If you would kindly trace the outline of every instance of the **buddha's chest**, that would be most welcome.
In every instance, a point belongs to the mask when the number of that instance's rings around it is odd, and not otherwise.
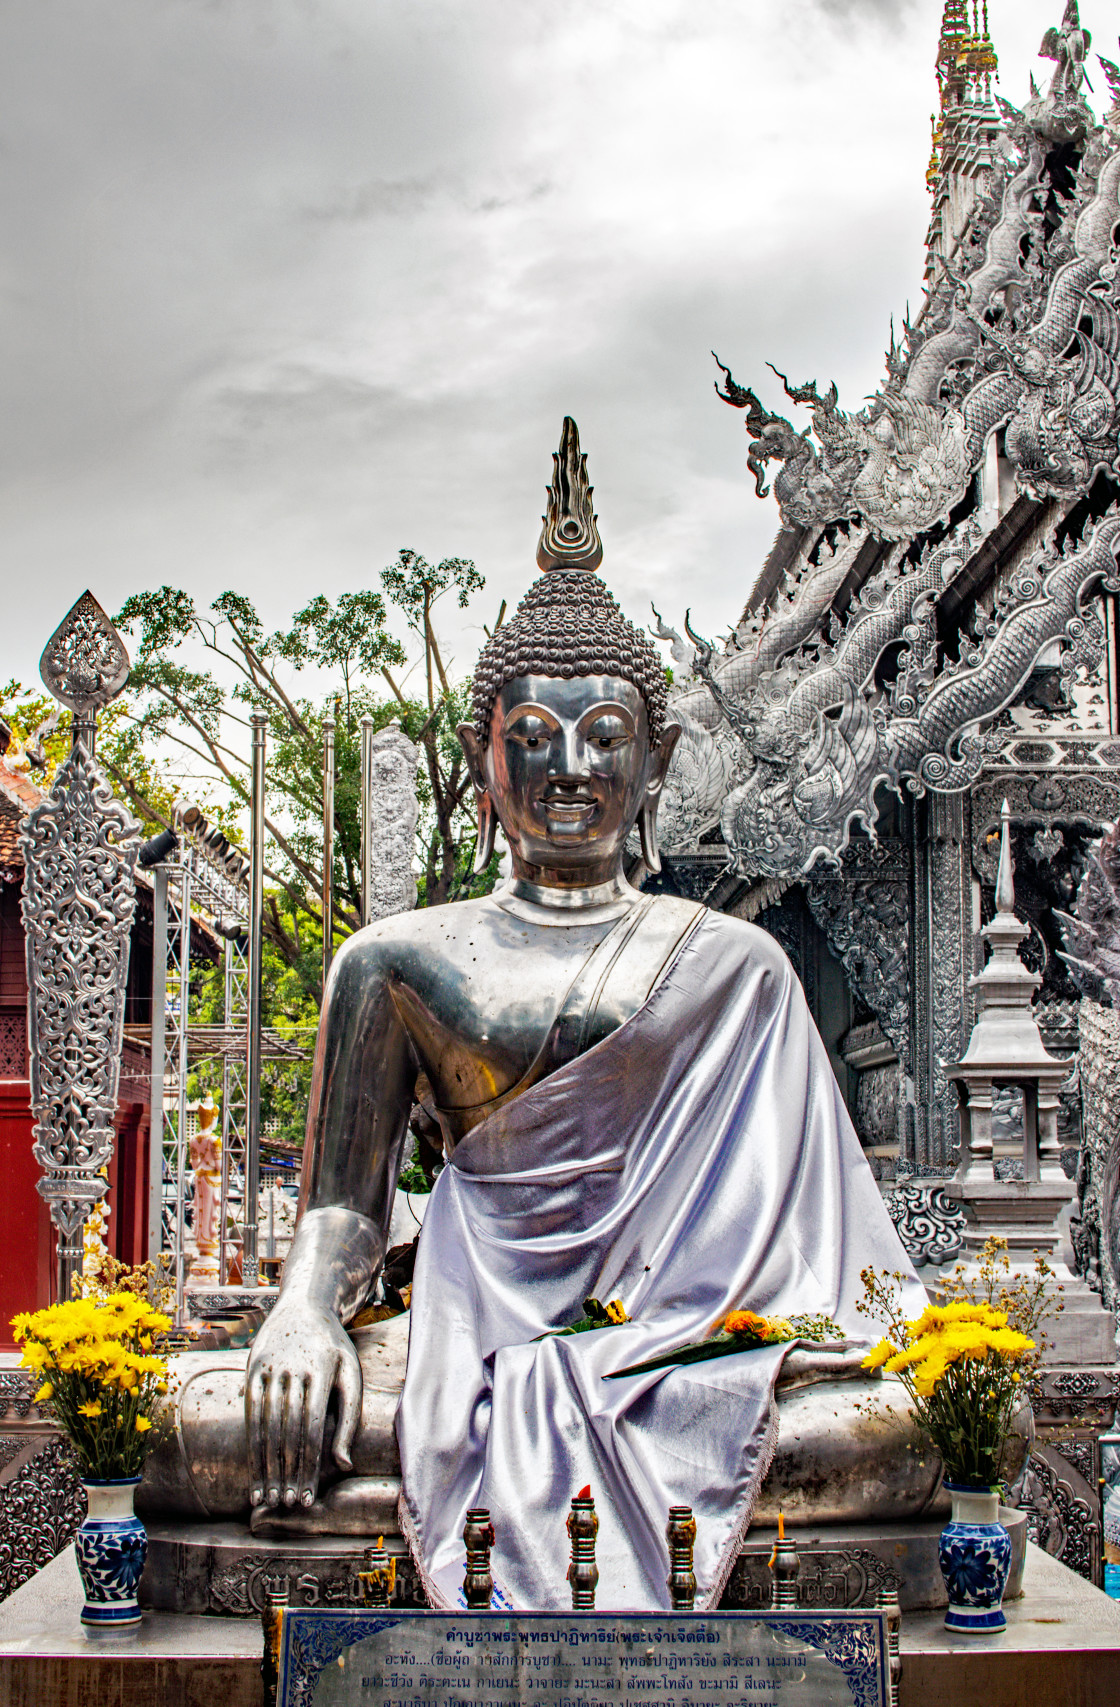
[[[523,1079],[544,1048],[570,990],[608,928],[527,931],[511,943],[507,932],[479,933],[472,939],[448,942],[439,962],[407,970],[393,985],[393,998],[441,1110],[484,1111],[484,1106],[505,1094]],[[614,1026],[629,1015],[624,1013],[613,1018]]]
[[[660,973],[671,945],[667,933],[646,917],[634,931],[616,921],[570,927],[541,927],[494,909],[490,916],[441,920],[440,935],[414,963],[405,960],[392,986],[393,1000],[432,1088],[447,1137],[453,1142],[488,1113],[495,1101],[528,1087],[623,1024],[642,1005]]]

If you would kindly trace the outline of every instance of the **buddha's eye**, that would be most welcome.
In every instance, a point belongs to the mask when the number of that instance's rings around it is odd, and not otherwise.
[[[595,719],[587,733],[589,744],[603,751],[612,751],[630,743],[631,732],[619,717],[611,716],[602,716]]]
[[[522,715],[507,730],[507,737],[520,746],[534,750],[548,743],[550,736],[549,726],[537,716]]]

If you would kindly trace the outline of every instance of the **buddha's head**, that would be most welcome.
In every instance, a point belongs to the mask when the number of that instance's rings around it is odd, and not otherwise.
[[[510,620],[497,628],[480,657],[473,683],[474,722],[459,727],[480,811],[476,870],[484,869],[492,854],[497,819],[505,830],[516,874],[543,884],[570,887],[596,884],[619,874],[626,840],[637,823],[645,865],[657,872],[656,809],[680,727],[666,723],[666,684],[663,662],[650,640],[628,621],[596,572],[603,553],[575,422],[565,418],[537,559],[542,571]]]

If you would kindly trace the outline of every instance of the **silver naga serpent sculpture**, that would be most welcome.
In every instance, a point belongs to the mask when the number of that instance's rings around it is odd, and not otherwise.
[[[986,752],[983,728],[1015,698],[1046,646],[1059,642],[1065,672],[1100,661],[1103,632],[1084,602],[1101,585],[1115,588],[1120,519],[1113,508],[1079,541],[1057,546],[1054,530],[1016,574],[955,665],[938,659],[935,601],[980,547],[986,529],[975,515],[917,553],[908,543],[946,520],[973,480],[993,428],[1006,424],[1005,447],[1020,491],[1067,499],[1084,491],[1097,470],[1117,471],[1120,410],[1120,256],[1114,238],[1120,216],[1120,102],[1087,141],[1073,195],[1047,241],[1045,101],[1022,114],[1003,102],[1005,154],[975,218],[959,276],[948,275],[935,289],[920,330],[908,328],[906,353],[891,343],[885,391],[857,418],[840,412],[835,389],[785,386],[789,395],[812,406],[817,446],[725,374],[725,399],[746,409],[752,471],[761,492],[768,461],[783,463],[774,488],[786,523],[805,530],[817,561],[803,557],[774,607],[742,624],[722,656],[692,632],[691,680],[671,703],[685,730],[660,814],[663,844],[669,852],[689,847],[716,824],[743,875],[790,880],[822,860],[835,862],[857,820],[873,831],[879,785],[954,792],[976,780]],[[888,543],[885,559],[839,623],[827,615],[838,590],[871,535]],[[878,663],[891,647],[899,649],[897,677],[888,689],[876,685]]]

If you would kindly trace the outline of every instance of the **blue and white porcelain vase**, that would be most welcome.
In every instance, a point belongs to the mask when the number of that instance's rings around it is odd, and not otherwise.
[[[80,1619],[88,1634],[98,1634],[138,1627],[142,1619],[137,1594],[149,1542],[143,1523],[134,1515],[133,1500],[140,1476],[113,1480],[92,1480],[84,1482],[87,1498],[87,1515],[76,1536],[75,1546],[79,1571],[86,1597]]]
[[[945,1618],[946,1627],[957,1632],[982,1633],[1005,1629],[1002,1599],[1010,1569],[1012,1550],[1008,1531],[998,1520],[998,1493],[988,1489],[948,1483],[944,1484],[952,1499],[952,1516],[939,1537],[939,1563],[947,1587],[949,1603]]]

